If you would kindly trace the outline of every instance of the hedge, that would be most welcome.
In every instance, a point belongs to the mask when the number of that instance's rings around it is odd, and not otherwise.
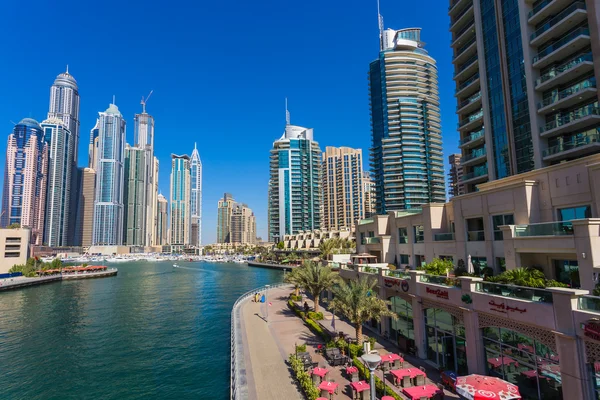
[[[370,371],[366,367],[357,357],[353,357],[353,364],[358,370],[360,376],[368,382],[370,382]],[[376,392],[378,396],[383,396],[384,390],[384,386],[386,386],[382,380],[376,376],[374,377],[375,381]],[[386,389],[386,395],[392,397],[396,400],[403,400],[403,398],[401,397],[390,388]]]
[[[288,307],[294,311],[296,315],[302,318],[311,331],[319,336],[326,342],[331,341],[331,336],[317,323],[311,319],[307,317],[305,313],[299,309],[296,305],[292,300],[288,300]]]
[[[296,378],[300,384],[308,400],[316,400],[320,396],[320,392],[318,388],[314,385],[309,373],[305,371],[302,361],[295,356],[294,354],[290,354],[289,358],[289,362],[291,367],[294,372]]]

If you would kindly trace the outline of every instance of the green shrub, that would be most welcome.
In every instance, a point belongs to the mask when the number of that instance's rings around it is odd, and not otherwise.
[[[315,400],[319,397],[320,393],[319,389],[313,384],[311,377],[308,372],[304,371],[304,366],[301,360],[297,358],[293,353],[289,357],[289,362],[291,367],[294,372],[295,376],[303,390],[306,396],[310,400]]]
[[[546,283],[546,287],[550,287],[565,288],[569,287],[569,285],[555,280],[547,280]]]
[[[319,320],[323,320],[324,318],[323,314],[322,312],[318,312],[316,313],[312,311],[309,311],[308,314],[308,318],[309,318],[316,321]]]
[[[368,342],[369,340],[370,346],[371,347],[369,348],[374,349],[376,341],[377,340],[373,337],[369,337]]]
[[[348,354],[351,358],[355,358],[361,356],[363,353],[363,348],[357,344],[350,343],[348,346]]]
[[[292,300],[288,300],[288,307],[293,310],[296,315],[302,318],[311,331],[319,336],[326,342],[331,341],[331,336],[317,323],[313,319],[307,318],[304,312],[300,310]]]
[[[420,270],[424,270],[427,274],[432,275],[445,276],[448,270],[452,270],[454,266],[452,260],[443,260],[438,258],[434,258],[431,263],[428,263],[417,269]]]
[[[304,344],[302,345],[297,345],[296,348],[296,352],[306,352],[307,346],[308,345]]]
[[[361,377],[368,382],[370,382],[370,372],[362,362],[357,357],[353,357],[353,364],[358,370]],[[376,394],[383,397],[384,390],[384,386],[387,386],[375,373],[374,381],[375,379]],[[386,392],[386,395],[392,397],[397,400],[403,400],[403,398],[398,395],[388,386]]]
[[[296,296],[295,294],[291,294],[290,297],[291,300],[294,301],[302,301],[302,296],[300,295]]]

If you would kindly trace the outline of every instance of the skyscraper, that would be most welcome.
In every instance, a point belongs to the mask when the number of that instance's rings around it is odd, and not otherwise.
[[[475,192],[479,184],[591,154],[600,151],[600,122],[599,95],[595,85],[600,77],[600,69],[594,60],[600,58],[599,11],[598,1],[537,1],[451,0],[449,9],[456,87],[457,109],[463,172],[462,182],[466,192]]]
[[[369,84],[372,131],[371,167],[375,185],[377,214],[382,214],[388,211],[417,208],[426,203],[445,201],[445,192],[440,113],[436,62],[424,49],[424,44],[420,38],[421,28],[396,30],[388,29],[381,32],[379,57],[369,65]]]
[[[249,244],[256,244],[256,219],[254,214],[250,208],[246,204],[240,203],[235,203],[232,210],[230,228],[230,243]]]
[[[202,213],[202,165],[200,157],[195,143],[191,158],[191,203],[192,225],[192,244],[197,246],[201,244]]]
[[[181,248],[191,243],[191,239],[190,235],[191,225],[190,200],[191,196],[190,159],[189,155],[178,155],[172,154],[171,188],[170,215],[170,242],[171,246],[177,246]]]
[[[464,194],[464,186],[460,183],[462,179],[463,173],[462,166],[460,162],[461,156],[460,154],[451,154],[449,157],[449,163],[450,167],[449,176],[449,192],[450,196],[456,196]]]
[[[231,194],[225,193],[223,197],[219,200],[218,205],[217,237],[217,243],[232,243],[231,232],[231,220],[233,212],[233,208],[236,203]]]
[[[323,154],[322,208],[321,227],[324,231],[337,230],[342,228],[353,229],[356,221],[365,218],[365,202],[363,188],[362,150],[344,147],[338,148],[328,146]]]
[[[274,143],[270,155],[269,205],[268,209],[269,217],[269,241],[281,241],[285,234],[294,234],[300,231],[307,231],[320,229],[321,197],[321,151],[318,144],[313,138],[313,129],[306,128],[289,124],[289,115],[283,136]]]
[[[363,176],[362,180],[363,186],[363,195],[365,207],[365,213],[364,218],[369,218],[374,215],[376,215],[376,197],[375,186],[373,181],[368,171],[363,171]]]
[[[98,141],[97,141],[99,133],[99,119],[97,119],[95,126],[91,129],[90,134],[90,140],[88,148],[88,167],[94,169],[96,168],[97,148]]]
[[[138,147],[133,147],[126,145],[125,150],[124,173],[124,234],[125,244],[131,246],[144,246],[146,238],[145,236],[146,218],[146,197],[147,193],[146,180],[146,150]]]
[[[44,131],[37,121],[26,117],[14,126],[13,133],[9,134],[7,146],[1,220],[3,228],[11,224],[19,224],[23,227],[31,228],[31,240],[33,244],[41,245],[43,237],[46,185],[48,162],[48,146],[44,138]]]
[[[109,108],[104,112],[99,113],[98,159],[97,163],[96,188],[94,206],[93,245],[123,245],[123,223],[124,159],[125,137],[126,123],[116,105],[110,104]]]
[[[52,117],[42,122],[41,126],[44,131],[44,139],[48,145],[48,157],[47,188],[45,210],[45,223],[43,243],[49,246],[67,246],[68,242],[69,219],[76,218],[76,210],[70,210],[71,201],[72,175],[74,143],[71,132],[67,129],[62,120]]]
[[[160,193],[157,197],[157,222],[156,241],[156,245],[166,245],[169,239],[168,236],[168,202],[166,198]]]
[[[77,243],[84,247],[88,247],[92,245],[94,218],[94,207],[95,189],[96,171],[90,168],[84,168],[81,174],[81,188],[78,203],[78,220],[76,226],[77,235],[76,236],[76,243]]]
[[[51,87],[48,119],[55,118],[60,119],[63,123],[66,129],[70,131],[73,151],[72,153],[71,182],[64,184],[69,187],[70,198],[69,210],[77,210],[78,191],[72,189],[76,189],[79,183],[77,180],[78,157],[79,135],[80,124],[79,117],[80,101],[77,82],[71,74],[68,73],[68,65],[66,72],[59,74]],[[76,214],[74,218],[69,218],[68,222],[67,243],[74,244],[75,236],[75,228]]]

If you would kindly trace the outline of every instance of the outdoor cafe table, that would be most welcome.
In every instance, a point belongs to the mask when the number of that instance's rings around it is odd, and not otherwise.
[[[397,382],[400,381],[406,376],[410,377],[410,379],[416,378],[418,375],[427,376],[424,372],[417,368],[409,368],[407,369],[393,370],[389,372],[396,378]]]
[[[488,358],[487,360],[494,368],[498,368],[499,367],[503,364],[505,365],[509,365],[513,363],[516,365],[517,361],[509,357],[503,356],[505,357],[496,357]]]
[[[351,385],[352,389],[357,393],[359,393],[365,390],[369,390],[370,389],[370,385],[365,382],[367,381],[360,381],[356,382],[352,382]]]
[[[404,359],[397,354],[391,353],[380,356],[382,357],[381,358],[381,362],[384,363],[390,363],[390,367],[394,362],[398,361],[401,363],[405,362],[404,361]]]
[[[437,394],[443,392],[439,388],[434,385],[427,385],[423,386],[415,386],[408,388],[403,388],[403,393],[408,396],[412,400],[418,400],[422,397],[430,398]]]
[[[338,384],[333,382],[330,382],[324,381],[318,386],[319,390],[323,390],[327,391],[330,395],[334,393],[338,386]]]
[[[322,378],[324,378],[329,371],[328,370],[324,368],[316,367],[317,368],[313,368],[311,372],[314,375],[316,375]]]
[[[352,375],[354,373],[358,372],[358,368],[353,366],[351,366],[346,368],[346,374],[348,375]]]

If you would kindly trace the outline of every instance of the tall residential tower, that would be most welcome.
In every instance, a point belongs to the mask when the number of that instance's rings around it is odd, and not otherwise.
[[[231,194],[225,193],[223,197],[219,200],[218,205],[217,237],[217,243],[232,243],[231,234],[231,220],[234,207],[236,203]]]
[[[436,62],[424,49],[424,44],[420,38],[421,28],[396,30],[389,29],[382,31],[379,57],[369,65],[369,79],[370,103],[372,119],[372,138],[371,165],[376,191],[376,206],[378,215],[388,211],[418,208],[424,203],[445,202],[444,164],[443,166],[441,126]]]
[[[191,209],[190,207],[192,221],[191,236],[191,244],[197,246],[201,245],[202,227],[202,165],[198,150],[195,143],[191,158]]]
[[[172,154],[172,163],[170,197],[171,197],[170,206],[170,245],[175,246],[181,249],[186,246],[191,244],[191,216],[190,207],[191,189],[190,166],[190,157],[187,155],[178,155]]]

